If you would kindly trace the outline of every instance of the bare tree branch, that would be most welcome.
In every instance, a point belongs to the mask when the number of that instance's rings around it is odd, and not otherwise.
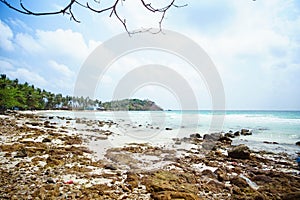
[[[9,8],[20,13],[27,15],[39,16],[46,15],[53,15],[66,14],[70,16],[70,20],[74,20],[75,22],[80,23],[80,22],[75,16],[75,15],[72,10],[72,7],[76,5],[89,10],[96,13],[102,13],[108,11],[110,11],[109,17],[113,16],[117,18],[119,22],[123,25],[124,29],[128,32],[129,35],[136,33],[142,32],[144,31],[134,31],[130,32],[127,27],[126,23],[126,19],[122,19],[119,14],[117,9],[119,4],[124,5],[121,3],[125,0],[114,0],[114,1],[113,5],[105,8],[96,9],[91,6],[87,1],[85,5],[77,0],[69,0],[69,3],[64,7],[60,10],[49,12],[35,12],[29,9],[23,4],[22,0],[19,0],[20,7],[19,8],[12,5],[6,0],[0,0],[0,2],[7,6]],[[178,8],[183,7],[188,5],[186,4],[181,6],[175,5],[175,0],[172,0],[169,4],[164,7],[160,8],[156,8],[151,5],[151,3],[146,3],[145,0],[141,0],[141,2],[144,8],[149,11],[155,13],[161,13],[161,18],[159,22],[159,29],[158,33],[162,31],[162,23],[165,18],[166,13],[172,6]],[[94,2],[100,5],[100,0],[94,0]],[[150,31],[152,29],[143,29],[146,31]]]

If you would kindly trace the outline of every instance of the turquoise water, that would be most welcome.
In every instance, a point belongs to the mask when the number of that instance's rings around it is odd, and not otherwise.
[[[110,112],[92,112],[88,111],[82,112],[73,112],[69,111],[65,112],[48,112],[45,114],[74,117],[102,120],[112,120],[120,125],[115,131],[123,138],[114,140],[120,145],[124,142],[129,142],[138,139],[148,142],[165,142],[175,137],[183,137],[188,136],[193,133],[199,133],[202,135],[206,133],[217,132],[227,132],[231,130],[234,132],[243,128],[252,129],[253,135],[249,136],[242,136],[235,139],[234,143],[244,143],[256,150],[264,150],[294,153],[300,150],[300,148],[294,144],[300,140],[300,111],[246,111],[229,111],[223,112],[219,111],[215,112],[209,111],[156,111],[152,112],[148,111]],[[263,143],[264,141],[280,143],[277,145]],[[165,131],[166,127],[173,130]]]

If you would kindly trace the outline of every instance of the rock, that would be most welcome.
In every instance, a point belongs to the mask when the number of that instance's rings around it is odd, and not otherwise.
[[[166,130],[171,130],[173,129],[168,127],[166,128],[164,129]]]
[[[249,159],[250,157],[250,149],[245,145],[241,144],[241,145],[236,146],[229,150],[228,151],[228,156],[232,158],[241,159]]]
[[[206,169],[202,171],[201,175],[207,177],[211,179],[215,179],[216,178],[216,174],[214,173],[210,170],[208,169]]]
[[[55,183],[55,182],[52,178],[48,178],[46,181],[46,183],[51,184]]]
[[[248,135],[252,135],[252,131],[251,131],[248,129],[241,129],[241,135],[247,136]]]
[[[264,183],[268,183],[272,182],[272,178],[268,177],[270,176],[262,175],[256,175],[258,176],[254,176],[253,181]]]
[[[215,148],[216,144],[216,142],[212,141],[204,141],[202,144],[202,148],[206,150],[211,150]]]
[[[223,170],[219,168],[220,169],[218,169],[214,172],[217,176],[218,180],[222,182],[225,181],[229,180],[227,173],[223,171]]]
[[[219,140],[222,136],[222,134],[220,133],[213,133],[209,134],[205,134],[203,137],[204,140],[211,140],[215,141]]]
[[[22,158],[27,157],[27,152],[25,148],[21,148],[23,149],[18,150],[15,156],[13,157],[18,158]]]
[[[300,146],[300,141],[296,142],[296,145],[299,146]]]
[[[238,131],[237,130],[234,134],[234,136],[240,136],[240,132]]]
[[[234,138],[235,137],[233,133],[227,133],[226,132],[225,137],[231,138]]]
[[[116,170],[118,169],[113,165],[111,164],[108,164],[104,166],[105,169]]]
[[[263,143],[268,144],[280,144],[276,142],[263,141]]]
[[[225,136],[221,137],[217,140],[223,143],[230,144],[232,143],[232,140],[228,137]]]
[[[51,139],[47,138],[45,138],[41,141],[44,143],[51,142]]]
[[[241,189],[248,187],[248,183],[242,178],[238,176],[233,177],[230,181],[231,183],[237,186]]]
[[[176,140],[178,141],[175,141],[176,146],[177,145],[181,145],[181,141],[180,140]]]
[[[192,134],[191,133],[190,138],[201,138],[201,135],[198,133],[194,133],[196,134]]]
[[[284,194],[282,199],[287,200],[293,200],[300,199],[300,192],[299,191],[297,192],[293,192]]]
[[[127,177],[125,181],[129,184],[129,189],[131,189],[131,191],[135,188],[139,187],[138,186],[139,180],[137,174],[132,172],[127,172]]]
[[[165,191],[163,192],[155,193],[150,196],[155,200],[169,200],[173,199],[184,200],[199,200],[199,196],[198,198],[197,195],[190,193],[183,192],[169,191]]]

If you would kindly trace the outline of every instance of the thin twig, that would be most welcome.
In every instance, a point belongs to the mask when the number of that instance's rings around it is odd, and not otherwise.
[[[117,8],[120,2],[122,3],[121,5],[123,6],[123,4],[122,0],[114,0],[114,4],[110,7],[102,8],[98,10],[89,5],[87,1],[86,5],[82,3],[77,0],[69,0],[69,2],[65,7],[60,10],[49,12],[35,12],[29,9],[23,4],[22,0],[19,0],[19,4],[20,6],[19,8],[12,5],[6,0],[0,0],[0,2],[7,6],[9,8],[17,12],[27,15],[41,16],[44,15],[51,15],[66,14],[70,16],[70,20],[74,20],[75,22],[80,23],[80,22],[75,16],[75,15],[72,10],[72,6],[76,4],[77,5],[84,8],[92,11],[98,13],[107,12],[105,11],[110,11],[110,12],[109,16],[112,17],[114,15],[123,26],[126,31],[129,35],[142,32],[151,32],[152,29],[146,29],[137,31],[133,31],[129,32],[129,31],[126,24],[126,19],[122,19],[119,14]],[[165,18],[166,14],[166,13],[172,6],[178,8],[184,7],[188,5],[186,4],[181,6],[175,5],[175,0],[172,0],[167,6],[160,8],[156,8],[151,5],[151,3],[145,3],[145,0],[141,0],[143,6],[149,11],[155,13],[157,12],[162,14],[161,18],[159,22],[159,29],[158,33],[162,31],[162,24]],[[94,2],[100,5],[100,0],[94,0]]]

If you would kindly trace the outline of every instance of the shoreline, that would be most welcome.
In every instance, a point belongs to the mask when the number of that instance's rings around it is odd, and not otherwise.
[[[1,147],[1,188],[0,197],[14,199],[18,198],[63,199],[67,198],[76,199],[164,199],[172,198],[197,199],[270,199],[274,198],[285,199],[300,198],[300,181],[299,170],[295,161],[285,154],[278,154],[267,152],[253,152],[246,146],[232,146],[230,138],[219,135],[216,140],[207,135],[205,139],[198,135],[192,135],[187,138],[174,138],[174,148],[145,144],[131,143],[121,147],[110,147],[105,149],[103,158],[99,159],[89,147],[92,142],[105,141],[114,136],[113,127],[118,126],[116,122],[73,118],[59,118],[29,113],[18,112],[0,117],[1,129]],[[79,125],[74,128],[74,124]]]

